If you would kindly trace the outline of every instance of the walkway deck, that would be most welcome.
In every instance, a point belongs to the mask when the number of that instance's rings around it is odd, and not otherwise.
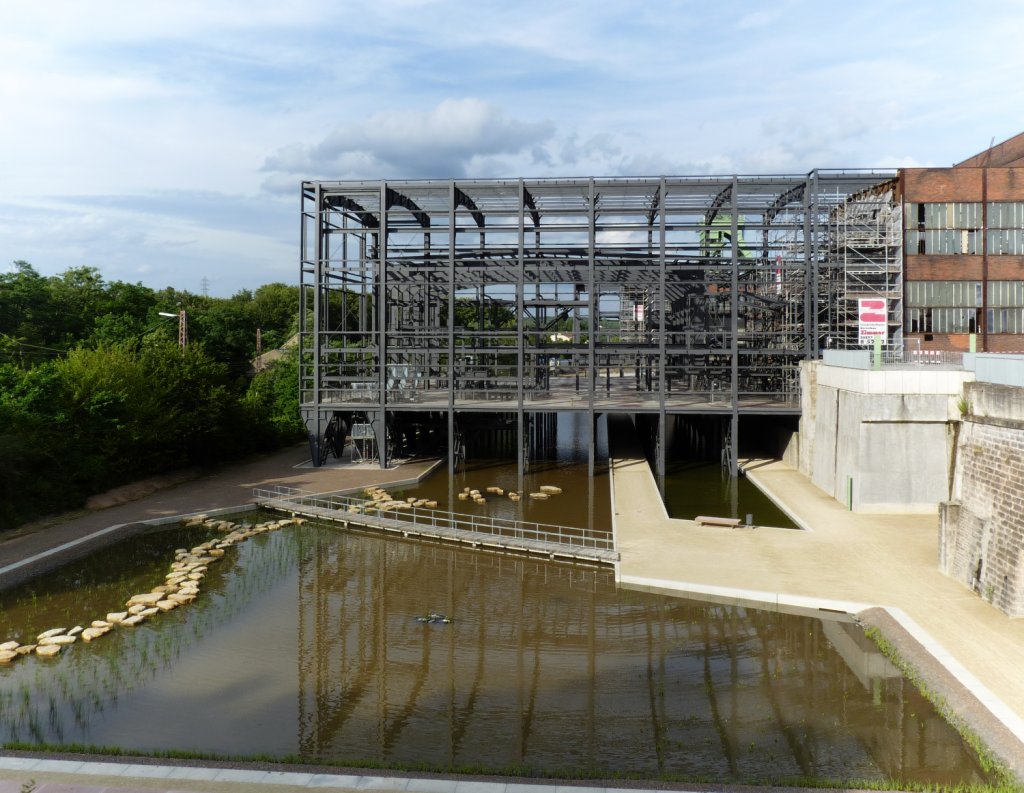
[[[310,494],[288,489],[260,489],[253,490],[256,501],[262,508],[339,523],[346,527],[352,525],[400,535],[463,545],[473,548],[544,556],[553,559],[610,565],[620,560],[610,537],[597,537],[587,530],[563,526],[476,516],[420,507],[408,510],[369,513],[348,510],[365,506],[363,500],[328,494]]]

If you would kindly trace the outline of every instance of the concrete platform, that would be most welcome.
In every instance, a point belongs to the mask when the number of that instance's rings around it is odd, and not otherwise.
[[[799,472],[775,460],[748,464],[747,475],[808,530],[708,526],[668,517],[646,460],[624,454],[612,463],[616,542],[621,558],[617,576],[622,587],[684,594],[814,615],[819,609],[859,615],[881,605],[906,633],[922,646],[1010,733],[1008,750],[1016,754],[1016,767],[1024,770],[1024,621],[1008,618],[969,590],[938,571],[938,515],[855,514],[817,488]]]

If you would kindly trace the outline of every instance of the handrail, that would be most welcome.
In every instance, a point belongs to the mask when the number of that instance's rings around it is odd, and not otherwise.
[[[422,507],[389,508],[381,507],[370,513],[364,511],[366,506],[375,506],[375,502],[355,497],[331,494],[313,494],[291,487],[277,485],[271,488],[253,488],[253,495],[256,499],[329,510],[342,515],[347,513],[365,525],[390,526],[403,523],[416,528],[428,527],[449,531],[465,531],[521,540],[552,543],[569,547],[614,551],[614,542],[610,532],[606,536],[596,536],[588,529],[489,516],[480,516]]]

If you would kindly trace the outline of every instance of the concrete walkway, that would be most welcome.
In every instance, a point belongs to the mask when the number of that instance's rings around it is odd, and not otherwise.
[[[334,791],[433,793],[636,793],[635,789],[576,786],[569,787],[501,781],[396,775],[389,776],[256,770],[182,765],[159,765],[0,757],[0,793],[107,793],[183,793],[200,791],[222,793],[298,793],[311,790]],[[757,788],[748,788],[748,793],[756,793]]]
[[[881,605],[1015,736],[1024,743],[1024,620],[1010,619],[937,569],[937,515],[854,514],[815,487],[799,472],[777,461],[752,465],[747,475],[809,531],[763,528],[722,528],[668,518],[646,461],[626,456],[613,462],[617,546],[621,554],[618,579],[623,586],[654,591],[688,593],[734,602],[783,607],[788,611],[836,610],[856,614]],[[1024,757],[1022,742],[1017,756]]]
[[[426,472],[435,461],[416,461],[384,471],[372,464],[338,465],[314,468],[308,464],[308,448],[304,444],[205,474],[130,502],[95,511],[83,511],[42,522],[0,537],[0,576],[8,566],[115,525],[245,505],[253,502],[252,489],[259,487],[268,488],[279,484],[316,493],[330,492],[376,484],[383,484],[415,478]]]

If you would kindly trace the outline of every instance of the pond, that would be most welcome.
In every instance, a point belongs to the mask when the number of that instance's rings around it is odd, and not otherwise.
[[[34,746],[87,745],[145,752],[174,750],[226,756],[263,756],[355,764],[368,761],[397,767],[468,768],[543,774],[676,776],[727,781],[804,776],[950,784],[987,779],[963,741],[852,625],[616,589],[611,572],[409,541],[306,524],[254,537],[232,548],[208,572],[196,602],[93,641],[72,646],[52,660],[28,656],[0,669],[0,741]],[[121,607],[130,594],[160,582],[177,548],[201,538],[178,529],[134,538],[0,596],[0,639],[28,637],[45,628],[83,623]],[[450,623],[419,619],[432,614],[448,616]]]

